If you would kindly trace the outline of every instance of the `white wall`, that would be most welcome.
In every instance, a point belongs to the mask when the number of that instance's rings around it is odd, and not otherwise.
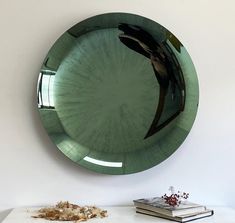
[[[47,204],[62,200],[66,200],[83,204],[112,205],[130,204],[133,198],[160,195],[166,191],[169,185],[173,185],[179,189],[190,192],[191,200],[205,204],[228,205],[235,207],[235,195],[234,191],[235,181],[235,134],[235,64],[234,60],[235,38],[235,4],[234,0],[120,0],[20,0],[0,0],[0,101],[1,105],[0,126],[0,211],[15,207]],[[157,21],[175,34],[188,50],[196,67],[200,84],[200,104],[198,114],[192,130],[185,142],[171,157],[159,165],[149,170],[137,174],[121,176],[111,176],[94,173],[74,164],[58,151],[50,141],[40,122],[36,106],[36,82],[41,63],[52,44],[63,32],[79,21],[96,14],[115,11],[128,12],[139,14]]]

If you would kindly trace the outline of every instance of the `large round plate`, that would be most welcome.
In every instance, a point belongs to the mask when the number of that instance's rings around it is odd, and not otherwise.
[[[158,164],[170,156],[181,144],[189,133],[195,118],[198,104],[198,83],[196,73],[192,62],[186,50],[177,38],[168,30],[152,20],[136,15],[124,13],[110,13],[95,16],[87,19],[77,24],[63,34],[55,43],[44,60],[39,76],[37,89],[38,101],[38,107],[44,127],[52,140],[62,153],[73,161],[91,170],[108,174],[128,174],[145,170]]]

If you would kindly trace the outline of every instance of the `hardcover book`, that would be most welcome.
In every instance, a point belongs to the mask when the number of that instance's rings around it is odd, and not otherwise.
[[[206,209],[206,207],[202,205],[197,204],[187,201],[182,201],[179,206],[177,206],[173,207],[165,203],[163,199],[159,197],[155,197],[153,198],[148,198],[135,200],[133,201],[135,206],[139,208],[147,210],[156,212],[160,214],[166,215],[174,217],[175,216],[179,216],[188,214],[192,214],[200,212],[204,212]]]
[[[187,222],[203,218],[208,217],[213,215],[213,210],[211,210],[207,209],[202,212],[197,212],[193,214],[189,214],[178,216],[172,216],[161,214],[156,212],[143,209],[137,207],[136,209],[136,213],[138,213],[148,215],[155,217],[157,217],[170,220],[184,223]]]

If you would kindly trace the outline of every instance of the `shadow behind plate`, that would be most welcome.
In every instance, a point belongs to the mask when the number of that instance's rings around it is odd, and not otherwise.
[[[66,32],[58,39],[50,50],[42,66],[38,82],[38,106],[42,121],[50,137],[59,149],[68,157],[75,162],[87,168],[98,172],[110,174],[127,174],[142,171],[158,164],[172,154],[184,140],[191,128],[196,115],[198,100],[198,84],[195,70],[187,51],[171,33],[159,24],[146,18],[137,15],[122,13],[111,13],[92,17],[77,24]],[[148,138],[144,138],[154,118],[159,99],[159,84],[155,76],[150,60],[130,49],[121,43],[118,37],[120,33],[118,26],[121,22],[140,26],[150,33],[157,42],[165,42],[174,54],[182,71],[186,89],[185,106],[183,111],[163,128]],[[162,118],[167,117],[173,112],[171,106],[166,106]]]

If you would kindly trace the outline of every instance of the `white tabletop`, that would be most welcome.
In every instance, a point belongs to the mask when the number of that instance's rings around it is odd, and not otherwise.
[[[130,206],[123,207],[101,207],[108,211],[108,217],[104,218],[91,219],[86,222],[97,223],[154,223],[166,223],[173,222],[167,220],[149,216],[144,215],[135,213],[135,208]],[[31,217],[35,212],[36,208],[18,208],[12,210],[10,214],[6,217],[2,223],[48,223],[48,220],[40,219],[36,219]],[[226,207],[208,207],[215,212],[213,216],[202,219],[197,220],[194,222],[201,223],[235,223],[235,209],[230,208]],[[60,223],[62,222],[56,221],[50,222],[55,223]]]

